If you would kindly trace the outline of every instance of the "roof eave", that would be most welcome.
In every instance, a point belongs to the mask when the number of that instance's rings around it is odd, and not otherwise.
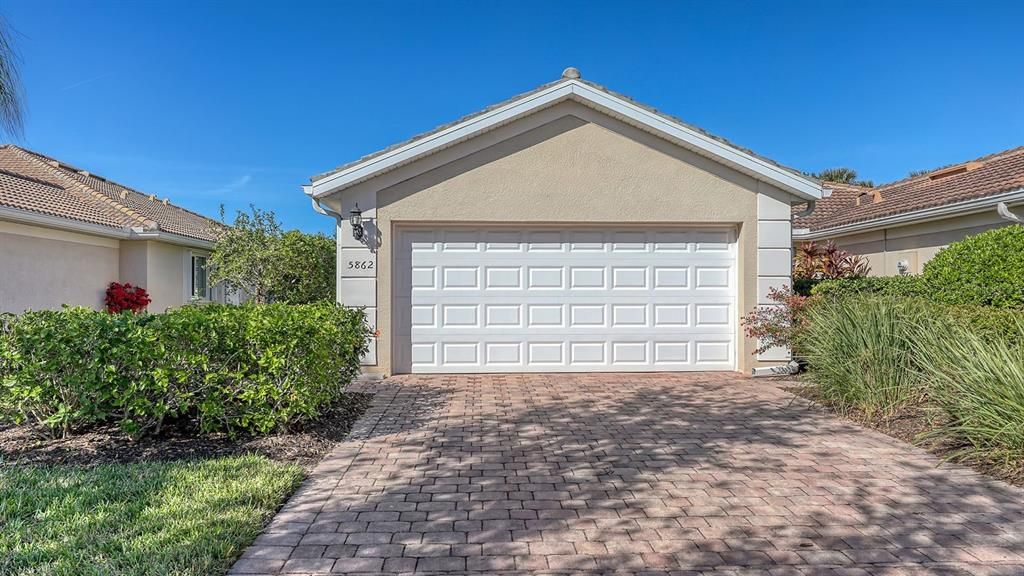
[[[1016,204],[1024,201],[1024,188],[965,201],[926,208],[859,222],[854,222],[830,228],[815,230],[804,228],[793,230],[793,238],[797,240],[815,240],[902,226],[980,212],[995,208],[999,203]]]
[[[432,134],[313,181],[310,186],[313,198],[322,198],[341,191],[351,186],[465,140],[483,132],[513,121],[538,109],[571,99],[599,109],[629,123],[650,130],[683,147],[716,160],[756,179],[771,184],[804,200],[816,200],[822,198],[822,187],[820,183],[774,164],[663,116],[574,79],[569,79],[525,96],[509,103]]]
[[[0,220],[15,222],[21,224],[32,225],[122,240],[154,240],[184,246],[197,248],[210,249],[214,248],[214,242],[190,237],[159,230],[152,230],[124,228],[86,222],[58,216],[4,206],[0,206]]]

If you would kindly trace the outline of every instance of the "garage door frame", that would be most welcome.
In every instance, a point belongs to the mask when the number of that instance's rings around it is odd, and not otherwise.
[[[702,367],[664,369],[657,366],[608,366],[597,370],[607,372],[650,372],[695,370],[736,371],[744,345],[740,325],[742,287],[739,282],[741,271],[741,252],[739,228],[738,223],[680,222],[639,223],[634,222],[599,223],[585,222],[562,223],[552,222],[471,222],[459,221],[409,222],[392,222],[392,237],[397,248],[390,252],[390,265],[394,280],[391,284],[390,299],[392,303],[390,352],[395,373],[412,372],[412,363],[401,348],[409,344],[399,327],[405,322],[411,322],[411,318],[398,304],[403,297],[400,293],[403,289],[402,274],[401,263],[404,242],[403,235],[418,230],[428,229],[433,231],[464,230],[495,230],[540,231],[548,229],[557,231],[578,230],[582,231],[620,229],[649,232],[658,231],[728,230],[731,255],[729,282],[731,289],[731,308],[729,322],[731,341],[728,363],[722,363],[712,368]],[[580,372],[576,367],[513,367],[507,373],[550,372]],[[457,373],[496,372],[492,370],[457,369],[438,367],[438,369],[417,370],[417,373]],[[411,339],[411,326],[407,331]]]

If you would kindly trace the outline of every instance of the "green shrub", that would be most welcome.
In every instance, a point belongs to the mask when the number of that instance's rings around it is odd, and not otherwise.
[[[928,296],[935,301],[950,304],[966,304],[1024,308],[1024,225],[1011,225],[978,234],[953,243],[941,250],[924,267],[923,276]]]
[[[1024,347],[1024,335],[1019,328],[1024,321],[1024,310],[998,308],[987,306],[948,306],[937,304],[929,304],[934,318],[944,318],[954,325],[971,332],[984,341],[1004,343],[1011,347]]]
[[[155,320],[154,326],[166,335],[169,359],[173,359],[171,382],[202,382],[200,389],[190,387],[197,420],[204,431],[243,429],[262,433],[314,415],[341,394],[342,386],[358,374],[360,357],[366,350],[367,333],[362,312],[342,308],[330,302],[298,306],[279,304],[239,307],[212,305],[172,310]]]
[[[30,420],[41,423],[63,435],[69,434],[76,427],[105,420],[116,411],[120,392],[137,381],[148,382],[150,368],[159,356],[159,345],[155,336],[145,325],[146,317],[127,312],[112,314],[81,308],[66,308],[59,311],[29,312],[19,318],[7,317],[0,343],[0,403],[7,415],[17,421]]]
[[[958,319],[946,319],[941,329],[924,332],[917,336],[916,349],[922,373],[929,383],[929,395],[948,415],[950,422],[931,434],[967,446],[954,454],[960,458],[971,459],[1002,460],[1005,465],[1024,460],[1024,347],[1010,342],[1024,342],[1024,314],[1013,323],[1014,337],[1010,339],[986,337]]]
[[[0,366],[3,376],[0,403],[14,419],[36,421],[66,434],[76,427],[102,421],[117,421],[132,436],[158,430],[168,417],[186,417],[195,421],[203,432],[226,431],[263,433],[315,415],[338,396],[359,370],[359,358],[366,350],[368,334],[363,312],[327,303],[304,305],[227,306],[215,305],[188,306],[157,315],[123,313],[115,315],[78,308],[27,313],[7,321],[0,342]]]
[[[861,294],[871,294],[895,298],[921,296],[925,295],[924,285],[921,276],[881,276],[877,277],[865,277],[825,280],[817,283],[810,290],[811,295],[838,298]]]
[[[821,299],[806,311],[806,328],[797,335],[797,344],[810,366],[808,376],[825,402],[840,409],[857,409],[869,415],[890,416],[905,405],[918,400],[922,394],[919,376],[913,362],[913,335],[927,328],[927,309],[918,302],[886,298],[857,296],[843,299]]]

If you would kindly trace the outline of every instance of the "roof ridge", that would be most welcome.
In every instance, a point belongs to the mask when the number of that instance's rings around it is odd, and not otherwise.
[[[88,192],[88,197],[101,203],[148,229],[153,230],[159,229],[158,223],[142,215],[128,207],[118,202],[106,194],[93,188],[86,183],[69,176],[60,166],[67,166],[70,170],[70,165],[63,164],[54,158],[28,150],[16,145],[10,144],[11,148],[27,156],[31,160],[44,166],[46,170],[54,173],[62,179],[69,182],[74,186],[82,188]],[[49,162],[56,162],[59,166],[54,166]]]
[[[967,164],[974,162],[980,162],[985,163],[1006,156],[1010,156],[1024,152],[1024,145],[1022,145],[985,155],[980,157],[947,164],[924,171],[923,173],[905,177],[901,179],[879,185],[875,189],[881,189],[907,183],[916,180],[929,178],[934,173],[950,168]]]
[[[49,182],[39,179],[23,175],[6,169],[0,168],[0,174],[26,181],[58,190],[64,190],[64,189]],[[2,145],[0,148],[6,147],[6,145]]]
[[[578,71],[574,69],[567,69],[560,78],[543,84],[450,121],[349,162],[340,165],[330,170],[313,175],[309,182],[316,182],[414,143],[489,113],[502,107],[511,105],[528,97],[560,85],[576,83],[631,105],[668,122],[674,123],[700,135],[773,167],[820,186],[820,180],[776,161],[685,121],[656,107],[641,102],[623,93],[615,91],[601,84],[580,77]],[[571,70],[573,74],[566,75]]]
[[[31,155],[60,164],[60,166],[79,173],[84,171],[81,169],[57,159],[38,152],[17,146],[13,144],[5,144],[0,146],[1,147],[9,146],[20,150]],[[147,198],[156,195],[147,194],[132,187],[120,183],[104,176],[91,172],[85,171],[90,178],[95,178],[121,188],[126,191]],[[188,213],[215,223],[219,223],[214,219],[192,210],[172,202],[168,197],[165,205]]]

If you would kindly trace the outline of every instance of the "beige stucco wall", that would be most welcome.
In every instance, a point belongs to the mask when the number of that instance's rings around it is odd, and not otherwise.
[[[575,103],[572,110],[552,110],[534,120],[536,127],[508,138],[494,136],[494,144],[425,172],[407,168],[408,178],[392,175],[396,182],[376,192],[376,225],[382,237],[377,256],[377,326],[382,327],[377,347],[377,366],[368,370],[391,373],[391,349],[392,241],[396,227],[406,223],[517,223],[716,224],[734,224],[739,235],[739,312],[750,310],[757,304],[757,193],[765,184]],[[744,372],[757,363],[752,356],[755,342],[745,339],[739,352],[738,368]]]
[[[920,274],[925,263],[944,247],[951,243],[981,232],[1011,224],[999,218],[994,209],[986,212],[960,216],[916,224],[832,238],[838,246],[855,254],[861,255],[868,259],[871,269],[870,276],[887,276],[899,274],[897,263],[905,259],[909,264],[909,274]]]
[[[157,312],[189,302],[186,269],[191,248],[157,241],[124,240],[0,220],[0,311],[21,312],[27,309],[55,309],[64,304],[102,308],[105,290],[111,281],[125,282],[144,287],[153,299],[148,310]],[[206,255],[206,251],[197,250],[196,253]]]
[[[0,221],[0,311],[20,313],[28,309],[59,308],[61,304],[99,308],[103,306],[104,291],[110,282],[118,280],[119,260],[119,240]]]
[[[186,258],[189,252],[188,248],[161,242],[147,241],[147,289],[152,299],[149,310],[153,312],[161,312],[170,307],[179,306],[189,301],[188,288],[186,284]]]

